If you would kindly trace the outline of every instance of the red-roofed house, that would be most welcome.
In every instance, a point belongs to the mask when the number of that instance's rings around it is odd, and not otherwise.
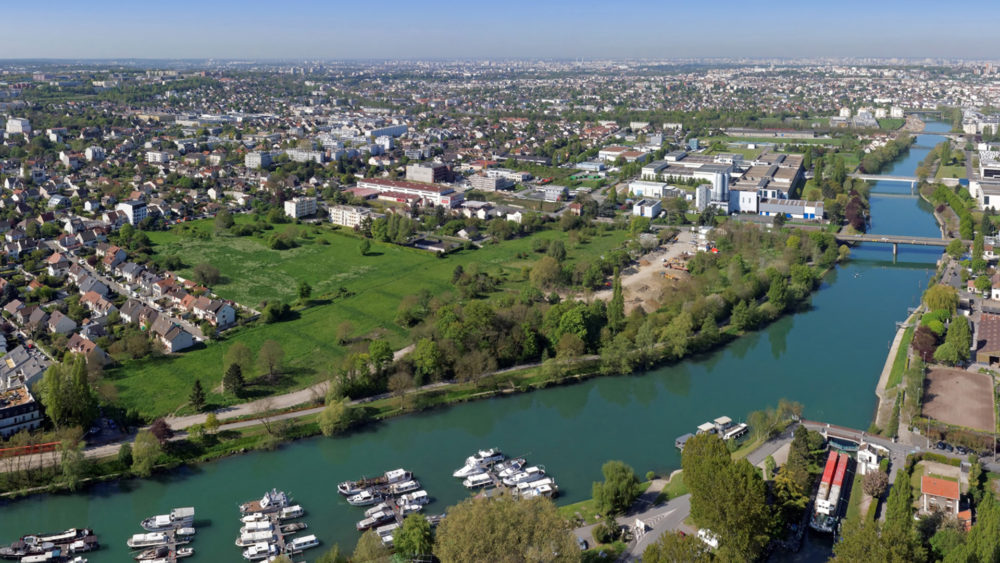
[[[924,475],[921,480],[921,499],[922,511],[926,513],[938,511],[957,516],[959,512],[960,491],[958,482],[931,477]]]

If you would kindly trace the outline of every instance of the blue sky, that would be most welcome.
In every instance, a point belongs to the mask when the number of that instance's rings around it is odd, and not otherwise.
[[[956,4],[918,0],[909,2],[890,0],[819,2],[812,0],[729,1],[601,0],[412,1],[213,0],[160,2],[107,0],[89,1],[44,0],[4,5],[4,32],[0,44],[0,58],[469,58],[561,58],[812,57],[1000,57],[1000,36],[993,29],[1000,13],[1000,3],[975,0]]]

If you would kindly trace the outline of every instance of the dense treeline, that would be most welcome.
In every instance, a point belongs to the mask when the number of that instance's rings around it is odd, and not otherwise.
[[[890,141],[883,146],[874,150],[863,157],[860,163],[860,170],[869,174],[874,174],[880,172],[885,165],[891,163],[901,154],[908,149],[915,139],[909,135],[901,135]]]
[[[967,191],[958,187],[954,189],[948,187],[941,184],[935,189],[931,196],[931,202],[938,206],[948,204],[959,218],[959,236],[965,240],[969,240],[973,239],[974,233],[974,224],[972,215],[969,209],[970,204],[972,200]]]

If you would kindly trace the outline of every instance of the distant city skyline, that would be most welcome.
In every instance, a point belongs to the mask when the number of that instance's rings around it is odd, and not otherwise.
[[[168,5],[116,0],[88,3],[57,0],[6,6],[3,59],[55,58],[60,59],[107,58],[337,59],[584,58],[588,59],[759,58],[945,58],[988,59],[1000,52],[1000,38],[992,28],[1000,11],[998,4],[974,1],[941,15],[948,5],[921,1],[862,2],[851,0],[831,4],[778,0],[758,5],[744,2],[680,3],[645,0],[593,3],[564,0],[511,0],[505,3],[483,4],[446,0],[419,5],[393,0],[373,4],[293,0],[284,2],[238,1],[198,2],[179,0]]]

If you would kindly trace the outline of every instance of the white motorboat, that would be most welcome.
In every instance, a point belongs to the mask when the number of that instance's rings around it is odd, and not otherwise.
[[[358,522],[356,525],[357,531],[364,531],[388,522],[396,516],[391,512],[379,512]]]
[[[544,477],[545,473],[544,468],[537,466],[533,466],[502,480],[505,486],[514,486],[522,482],[529,482],[538,480]]]
[[[259,521],[255,521],[246,523],[240,529],[240,534],[242,535],[250,533],[265,531],[273,531],[274,527],[273,523],[267,520],[263,520]]]
[[[516,458],[498,464],[493,468],[496,475],[501,479],[512,476],[521,470],[527,462],[524,458]]]
[[[549,477],[545,477],[534,481],[522,481],[516,485],[516,491],[519,495],[531,489],[544,485],[554,486],[555,484],[554,480]]]
[[[193,525],[195,510],[192,506],[191,507],[175,508],[168,514],[152,516],[143,520],[140,524],[142,528],[150,532],[161,531],[166,531],[177,528],[189,526]]]
[[[484,472],[486,468],[495,463],[502,461],[505,457],[503,453],[497,448],[485,450],[480,450],[474,455],[467,458],[463,467],[453,472],[453,476],[457,478],[463,478]]]
[[[411,492],[420,488],[420,483],[414,479],[401,482],[390,485],[390,493],[394,495]]]
[[[492,476],[483,472],[482,474],[473,475],[466,479],[462,482],[463,486],[470,489],[491,486],[494,484]]]
[[[521,494],[521,498],[532,498],[540,496],[549,497],[553,496],[554,490],[552,486],[548,484],[542,484],[534,487]]]
[[[127,540],[127,546],[134,549],[138,548],[153,547],[168,544],[169,538],[165,532],[151,532],[147,533],[135,534]]]
[[[243,552],[243,557],[250,561],[257,561],[265,559],[269,557],[278,555],[278,549],[276,545],[265,542],[260,542],[247,547]]]
[[[190,547],[184,547],[176,549],[175,558],[179,559],[192,556],[194,553],[194,548]]]
[[[196,531],[194,527],[184,527],[177,529],[176,534],[177,536],[186,538],[195,535]]]
[[[403,504],[422,504],[420,505],[428,504],[430,500],[429,494],[424,490],[419,490],[414,492],[402,495],[399,500]]]
[[[402,515],[405,516],[423,510],[423,505],[417,504],[404,504],[399,506]]]
[[[304,516],[304,510],[301,505],[292,505],[281,509],[278,516],[279,520],[284,520],[298,518]]]
[[[388,512],[392,510],[387,503],[382,502],[365,510],[365,517],[369,517],[373,515],[378,512]]]
[[[254,512],[241,517],[241,522],[246,523],[267,520],[267,516],[260,512]]]
[[[265,494],[260,500],[250,501],[242,504],[240,507],[241,514],[245,515],[258,512],[267,513],[275,512],[290,504],[290,497],[284,492],[273,489]]]
[[[379,537],[384,537],[392,534],[394,530],[398,529],[402,525],[396,522],[395,522],[378,527],[375,531]]]
[[[300,553],[306,549],[312,548],[318,546],[320,542],[315,535],[310,534],[305,536],[295,538],[287,543],[284,550],[286,554],[295,554]]]
[[[353,506],[368,506],[376,503],[382,501],[382,495],[375,493],[370,490],[364,490],[357,494],[348,498],[347,502]]]
[[[277,542],[277,538],[273,531],[260,531],[241,534],[235,541],[235,545],[238,547],[250,547],[262,542],[269,543],[273,543]]]

